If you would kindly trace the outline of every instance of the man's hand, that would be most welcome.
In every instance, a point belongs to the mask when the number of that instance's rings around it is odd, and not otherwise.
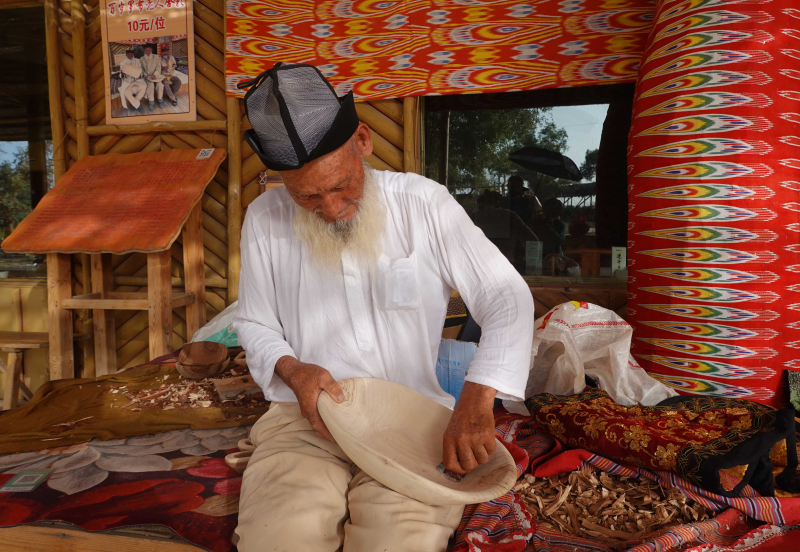
[[[490,387],[466,381],[461,394],[443,438],[443,457],[445,468],[458,474],[466,474],[489,461],[489,456],[496,452],[495,429],[493,407],[496,390]]]
[[[335,442],[333,437],[325,425],[317,409],[317,401],[319,394],[323,391],[327,392],[336,402],[344,402],[344,395],[340,386],[326,369],[316,365],[303,363],[290,356],[285,356],[280,358],[276,364],[275,371],[294,392],[298,400],[302,415],[307,419],[317,435],[330,441]]]

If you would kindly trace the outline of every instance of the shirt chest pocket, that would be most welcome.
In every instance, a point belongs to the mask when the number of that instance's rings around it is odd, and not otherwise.
[[[376,294],[379,307],[385,310],[407,310],[419,307],[421,301],[417,253],[413,252],[407,257],[393,259],[381,254],[378,264],[377,285]]]

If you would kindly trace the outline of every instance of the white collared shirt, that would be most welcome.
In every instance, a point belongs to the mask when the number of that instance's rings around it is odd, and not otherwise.
[[[446,188],[417,174],[375,171],[380,197],[387,209],[386,229],[382,242],[382,255],[375,269],[362,268],[345,252],[340,273],[318,268],[294,232],[293,223],[298,207],[283,187],[268,190],[248,207],[241,240],[242,262],[238,312],[232,324],[245,350],[251,373],[270,401],[297,401],[293,392],[273,371],[278,359],[286,355],[327,368],[336,380],[354,377],[377,377],[405,385],[452,409],[455,400],[439,386],[435,372],[436,359],[451,290],[458,290],[482,331],[479,348],[470,366],[466,380],[495,388],[500,399],[523,400],[530,365],[534,315],[531,291],[509,262],[472,222]]]

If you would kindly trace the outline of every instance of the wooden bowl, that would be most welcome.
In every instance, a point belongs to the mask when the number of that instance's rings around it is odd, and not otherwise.
[[[356,465],[384,485],[402,494],[431,505],[463,504],[481,503],[502,496],[515,485],[517,471],[512,456],[501,443],[497,442],[497,451],[486,463],[457,481],[438,470],[443,458],[443,435],[452,414],[451,410],[411,389],[389,381],[373,378],[354,378],[340,381],[345,397],[344,403],[337,403],[326,393],[321,393],[318,399],[318,409],[323,420],[338,444]]]
[[[179,362],[176,363],[176,369],[181,376],[188,379],[196,379],[213,378],[221,374],[230,365],[230,360],[226,359],[225,361],[211,365],[184,365]]]

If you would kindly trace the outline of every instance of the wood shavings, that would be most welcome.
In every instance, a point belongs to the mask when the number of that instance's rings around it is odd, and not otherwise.
[[[519,495],[536,523],[568,534],[601,542],[606,546],[616,550],[625,548],[628,543],[639,539],[646,535],[672,526],[706,520],[714,513],[684,495],[676,488],[667,489],[645,478],[633,478],[613,475],[585,466],[578,470],[558,477],[536,478],[529,474],[519,480],[513,490]]]

